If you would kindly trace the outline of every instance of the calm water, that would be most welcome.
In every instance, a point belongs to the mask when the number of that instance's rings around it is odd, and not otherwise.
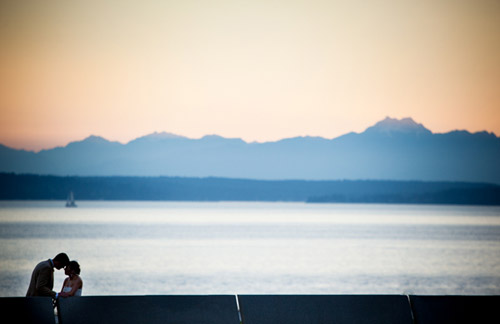
[[[313,294],[500,294],[500,207],[490,207],[275,203],[224,203],[136,202],[82,202],[77,209],[63,208],[64,202],[0,202],[0,296],[25,296],[32,269],[40,261],[64,251],[81,265],[84,284],[83,295],[203,294],[288,293]],[[55,288],[59,292],[64,278],[64,271],[55,271]]]

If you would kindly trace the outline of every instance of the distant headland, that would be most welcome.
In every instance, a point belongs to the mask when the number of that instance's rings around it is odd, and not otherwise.
[[[74,196],[77,201],[88,200],[187,201],[241,201],[335,203],[434,204],[469,205],[500,205],[500,186],[485,183],[443,182],[398,181],[377,181],[369,180],[347,181],[265,180],[214,178],[150,177],[72,177],[23,175],[0,173],[0,200],[65,200],[68,194],[74,192]]]

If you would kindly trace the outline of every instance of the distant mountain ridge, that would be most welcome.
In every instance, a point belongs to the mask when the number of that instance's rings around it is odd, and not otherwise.
[[[70,143],[64,147],[34,152],[13,149],[0,144],[0,172],[86,176],[169,176],[192,177],[217,177],[271,180],[300,179],[307,180],[333,180],[338,179],[444,181],[462,181],[500,183],[500,138],[494,134],[486,132],[470,133],[466,131],[454,131],[443,134],[435,134],[411,118],[395,119],[389,117],[359,133],[349,133],[333,139],[318,137],[294,137],[273,142],[257,143],[248,143],[238,138],[226,138],[216,135],[207,135],[197,140],[169,133],[155,133],[140,137],[125,144],[110,141],[98,136],[90,136],[84,140]]]

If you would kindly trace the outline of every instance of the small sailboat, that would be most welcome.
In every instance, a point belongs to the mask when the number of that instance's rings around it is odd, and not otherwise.
[[[77,207],[76,202],[75,204],[74,196],[72,191],[70,191],[70,192],[67,199],[66,206],[67,207]]]

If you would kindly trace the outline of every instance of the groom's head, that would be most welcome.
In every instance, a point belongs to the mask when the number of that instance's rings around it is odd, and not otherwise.
[[[58,270],[59,270],[63,268],[67,265],[68,265],[70,261],[69,258],[66,253],[60,253],[53,259],[54,267]]]

